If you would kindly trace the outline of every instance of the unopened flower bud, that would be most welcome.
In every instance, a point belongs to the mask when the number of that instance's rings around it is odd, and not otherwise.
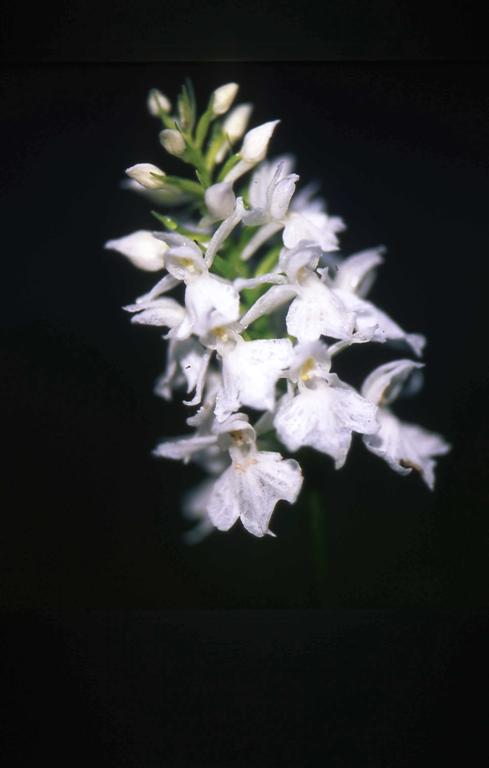
[[[270,121],[254,128],[247,132],[244,138],[240,153],[241,159],[248,163],[256,164],[262,161],[266,155],[269,142],[276,126],[280,121]]]
[[[170,154],[179,157],[185,152],[185,141],[182,135],[177,130],[171,129],[165,129],[160,132],[159,137],[161,143],[165,150]]]
[[[229,109],[236,96],[239,86],[235,83],[228,83],[218,88],[213,92],[211,100],[212,102],[212,108],[214,115],[221,115],[226,113]]]
[[[150,114],[154,116],[159,117],[161,113],[169,113],[171,110],[171,103],[167,97],[160,91],[156,89],[152,89],[148,94],[147,105]]]
[[[253,107],[253,104],[241,104],[234,108],[225,119],[222,128],[223,133],[226,139],[216,154],[216,162],[219,163],[223,160],[231,145],[241,138],[245,132],[248,124]]]
[[[247,127],[251,113],[253,108],[252,104],[247,103],[245,104],[240,104],[232,110],[223,123],[223,132],[228,138],[232,142],[236,141],[243,136]]]
[[[157,178],[157,176],[164,177],[165,173],[155,165],[148,163],[142,163],[129,167],[125,172],[126,174],[147,189],[152,190],[160,189],[164,184],[163,178]]]
[[[222,182],[213,185],[208,188],[205,193],[205,202],[208,210],[212,217],[217,220],[222,220],[230,216],[234,211],[236,203],[236,199],[233,191],[232,184],[226,182]]]

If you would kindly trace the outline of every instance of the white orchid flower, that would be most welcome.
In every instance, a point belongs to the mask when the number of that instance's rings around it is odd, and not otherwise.
[[[193,436],[160,443],[153,453],[157,456],[187,461],[214,446],[231,458],[231,464],[207,490],[206,500],[201,495],[199,501],[204,503],[200,510],[220,531],[228,531],[239,518],[246,530],[259,538],[267,534],[273,535],[269,529],[270,518],[278,501],[282,499],[294,504],[301,489],[303,478],[299,464],[293,459],[284,459],[278,452],[259,451],[256,444],[256,433],[245,414],[235,413],[222,424],[215,425],[214,434],[205,435],[197,433]]]
[[[324,200],[318,198],[311,200],[312,195],[316,189],[315,185],[309,185],[293,198],[286,220],[283,236],[284,245],[288,248],[292,249],[298,246],[303,241],[311,242],[319,246],[323,252],[332,252],[338,249],[338,239],[337,234],[341,232],[346,228],[343,219],[337,216],[330,216],[326,213]]]
[[[272,410],[275,404],[275,391],[277,382],[287,369],[292,359],[292,345],[289,339],[262,339],[246,342],[237,331],[238,325],[233,326],[214,327],[201,341],[210,349],[215,349],[222,366],[222,384],[217,395],[215,413],[218,421],[222,422],[241,407],[245,406],[259,410]]]
[[[259,410],[271,410],[275,407],[276,384],[288,366],[292,355],[292,345],[289,339],[269,339],[246,341],[239,339],[233,348],[222,355],[222,372],[223,386],[216,403],[216,417],[221,420],[235,411],[242,405]]]
[[[351,339],[354,333],[355,317],[317,274],[315,270],[318,264],[321,253],[320,247],[306,244],[292,250],[284,249],[281,258],[282,270],[287,274],[288,284],[272,286],[245,314],[239,322],[244,329],[264,314],[268,314],[284,304],[291,302],[286,318],[287,332],[302,342],[316,341],[322,335],[338,339]]]
[[[300,177],[292,172],[294,159],[290,156],[284,156],[272,162],[262,163],[253,175],[249,192],[251,208],[243,218],[244,225],[261,225],[243,250],[241,258],[246,261],[267,241],[283,228],[283,244],[290,249],[295,248],[301,243],[306,242],[317,245],[325,252],[330,252],[338,249],[338,239],[336,234],[346,228],[340,217],[329,217],[324,210],[324,203],[319,200],[311,201],[311,186],[294,197],[295,185]]]
[[[284,459],[279,452],[260,451],[256,448],[256,433],[244,420],[241,425],[237,419],[225,428],[229,430],[231,465],[215,483],[206,510],[211,521],[220,531],[228,531],[239,518],[246,530],[257,537],[262,537],[267,534],[274,535],[269,528],[270,520],[278,500],[285,500],[292,504],[296,501],[302,485],[303,479],[300,465],[294,459]]]
[[[138,231],[117,239],[113,239],[106,242],[104,248],[116,251],[127,257],[134,266],[145,271],[155,272],[163,269],[165,264],[165,254],[168,249],[167,245],[156,238],[151,231],[139,230]]]
[[[378,367],[368,376],[362,387],[362,393],[364,397],[379,406],[378,413],[380,428],[377,434],[364,437],[364,443],[371,452],[385,460],[391,468],[400,474],[407,475],[415,468],[429,488],[433,490],[435,481],[434,472],[436,463],[433,457],[444,455],[450,450],[450,446],[440,435],[413,424],[403,422],[396,417],[389,407],[397,397],[410,376],[424,365],[408,360],[397,360]]]
[[[239,318],[239,293],[230,282],[210,272],[203,253],[195,242],[179,234],[157,233],[157,237],[170,246],[166,252],[166,267],[169,273],[156,284],[151,291],[137,300],[136,304],[145,304],[174,288],[181,282],[185,282],[185,305],[188,315],[192,332],[199,336],[204,335],[213,327],[234,322]]]
[[[379,247],[361,252],[346,259],[339,264],[336,276],[330,284],[335,294],[356,317],[356,329],[362,333],[371,333],[371,341],[402,341],[409,345],[417,356],[421,356],[426,341],[423,335],[406,333],[400,326],[385,313],[370,302],[364,299],[374,280],[376,269],[384,260],[382,256],[385,248]]]
[[[288,172],[291,164],[290,159],[285,158],[273,163],[263,163],[253,175],[249,189],[249,198],[250,208],[243,217],[243,224],[254,226],[276,221],[281,224],[288,210],[290,202],[295,190],[296,183],[299,179],[299,175]]]
[[[320,341],[310,344],[298,344],[294,350],[294,358],[289,377],[297,383],[298,389],[295,395],[290,391],[280,401],[274,420],[274,424],[279,438],[289,450],[295,451],[304,446],[309,446],[332,457],[335,462],[335,468],[339,470],[344,464],[351,444],[353,432],[370,435],[376,432],[379,427],[376,419],[377,407],[367,400],[329,371],[330,361],[327,346]]]

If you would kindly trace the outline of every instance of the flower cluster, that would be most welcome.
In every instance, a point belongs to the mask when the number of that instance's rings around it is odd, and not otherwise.
[[[359,393],[333,372],[335,356],[354,344],[391,342],[403,346],[420,358],[425,341],[422,335],[405,332],[395,321],[366,298],[385,253],[381,246],[344,258],[338,257],[338,235],[345,227],[340,217],[329,215],[315,188],[308,185],[296,194],[298,179],[291,156],[266,161],[268,146],[279,120],[271,121],[247,131],[252,105],[242,104],[229,111],[239,88],[232,82],[215,90],[199,120],[192,88],[188,82],[182,89],[174,116],[168,97],[156,90],[149,92],[148,111],[161,120],[160,142],[166,151],[194,168],[194,179],[168,175],[150,162],[128,167],[129,186],[147,196],[154,205],[173,210],[173,216],[152,211],[162,230],[140,230],[105,244],[125,256],[139,269],[164,273],[157,283],[125,309],[132,314],[132,323],[165,328],[168,341],[166,370],[156,383],[155,392],[169,401],[177,390],[186,391],[191,433],[161,442],[154,450],[154,456],[199,463],[211,477],[185,498],[185,515],[198,521],[191,535],[194,541],[213,528],[226,532],[238,519],[255,537],[270,534],[269,523],[278,500],[296,502],[304,478],[298,462],[263,447],[283,447],[292,453],[306,445],[331,457],[337,470],[345,463],[354,433],[361,434],[365,446],[402,475],[417,470],[429,488],[433,488],[435,459],[450,449],[441,436],[399,420],[390,407],[413,374],[418,376],[422,363],[403,358],[380,366],[367,377]]]

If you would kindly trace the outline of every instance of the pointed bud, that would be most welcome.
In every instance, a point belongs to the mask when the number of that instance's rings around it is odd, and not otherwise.
[[[222,145],[216,154],[216,162],[219,163],[223,160],[231,145],[241,138],[245,132],[250,118],[253,107],[253,104],[241,104],[234,108],[226,118],[222,126],[222,130],[226,140]]]
[[[151,115],[159,117],[161,113],[169,113],[171,110],[171,103],[167,97],[162,92],[157,89],[151,89],[148,95],[147,102],[147,107]]]
[[[126,169],[125,173],[144,187],[149,190],[153,190],[160,189],[164,184],[164,179],[165,173],[155,165],[148,163],[140,163]]]
[[[242,137],[247,127],[253,107],[253,105],[248,103],[241,104],[234,108],[226,118],[223,124],[223,132],[232,143]]]
[[[165,129],[160,132],[159,137],[161,143],[165,150],[170,154],[179,157],[185,152],[185,141],[182,135],[177,130],[171,129]]]
[[[131,234],[117,239],[110,240],[105,244],[104,248],[116,251],[128,258],[134,266],[145,271],[155,272],[164,268],[165,254],[168,249],[167,245],[154,237],[150,231],[143,230],[139,230]]]
[[[228,83],[216,89],[213,93],[211,99],[213,113],[217,116],[225,114],[229,109],[237,94],[239,87],[237,83]]]
[[[205,191],[205,202],[209,212],[214,219],[218,220],[222,220],[230,216],[234,211],[236,203],[236,199],[232,188],[232,184],[223,182],[212,185]]]
[[[269,142],[276,126],[281,120],[270,121],[248,131],[244,138],[240,153],[241,158],[247,163],[256,164],[260,162],[265,158],[267,151]]]

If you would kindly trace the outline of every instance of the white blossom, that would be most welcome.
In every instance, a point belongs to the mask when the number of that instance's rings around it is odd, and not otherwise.
[[[298,345],[295,350],[295,357],[291,372],[291,378],[297,382],[298,390],[296,395],[289,391],[281,400],[274,421],[278,437],[290,451],[296,451],[303,446],[309,446],[332,457],[337,470],[344,465],[350,446],[353,432],[370,435],[378,431],[377,407],[360,395],[351,387],[343,382],[334,374],[329,372],[330,362],[326,346],[320,342],[311,344]]]
[[[292,299],[286,318],[287,332],[302,342],[316,341],[322,335],[340,339],[351,339],[354,333],[355,317],[315,271],[321,254],[320,247],[305,245],[292,250],[283,249],[282,268],[288,278],[288,284],[273,286],[247,311],[241,320],[242,327],[246,328],[258,318],[273,311]]]
[[[185,301],[192,332],[199,336],[207,333],[209,329],[236,321],[239,316],[239,293],[230,282],[209,272],[203,252],[195,242],[179,234],[167,234],[156,233],[156,236],[169,246],[166,252],[166,269],[174,282],[161,280],[149,293],[139,299],[138,304],[156,298],[168,289],[168,285],[173,286],[183,281],[186,286]]]
[[[434,472],[436,464],[434,457],[446,454],[450,449],[450,445],[438,434],[415,425],[399,420],[391,410],[389,406],[399,395],[409,376],[423,365],[409,360],[397,360],[378,367],[368,376],[363,385],[362,390],[364,397],[379,406],[379,416],[380,428],[378,433],[364,438],[365,445],[371,452],[384,459],[390,467],[400,474],[408,474],[414,469],[419,473],[429,488],[433,490],[435,481]]]
[[[375,270],[383,261],[382,254],[385,248],[381,248],[367,250],[348,258],[339,264],[337,275],[331,284],[335,294],[356,317],[355,325],[357,330],[363,333],[370,333],[373,341],[402,341],[408,344],[419,357],[425,344],[425,337],[419,334],[408,334],[393,320],[385,313],[373,304],[361,297],[366,295],[372,284],[375,277]]]
[[[221,421],[244,405],[259,410],[273,410],[275,403],[277,381],[284,373],[292,360],[292,345],[289,339],[263,339],[245,342],[237,333],[220,341],[217,347],[222,361],[222,388],[217,397],[215,416]]]
[[[303,479],[300,467],[295,460],[283,458],[278,452],[259,451],[256,444],[256,434],[245,414],[235,413],[226,422],[216,426],[213,433],[205,434],[201,428],[194,435],[160,443],[153,452],[155,456],[188,461],[215,446],[228,455],[231,461],[230,465],[206,491],[206,498],[199,497],[201,515],[205,515],[215,527],[222,531],[229,530],[239,518],[246,530],[258,537],[270,534],[269,525],[271,516],[278,501],[282,499],[294,504],[300,491]]]
[[[243,251],[242,259],[246,261],[266,242],[283,228],[283,243],[290,250],[304,243],[319,246],[322,251],[330,252],[338,249],[337,233],[345,228],[342,218],[326,216],[323,202],[319,200],[310,201],[311,190],[306,188],[303,192],[294,197],[295,185],[299,178],[297,174],[292,173],[293,161],[292,156],[284,156],[272,162],[263,162],[254,173],[250,186],[250,210],[243,219],[244,223],[250,225],[261,225]]]

